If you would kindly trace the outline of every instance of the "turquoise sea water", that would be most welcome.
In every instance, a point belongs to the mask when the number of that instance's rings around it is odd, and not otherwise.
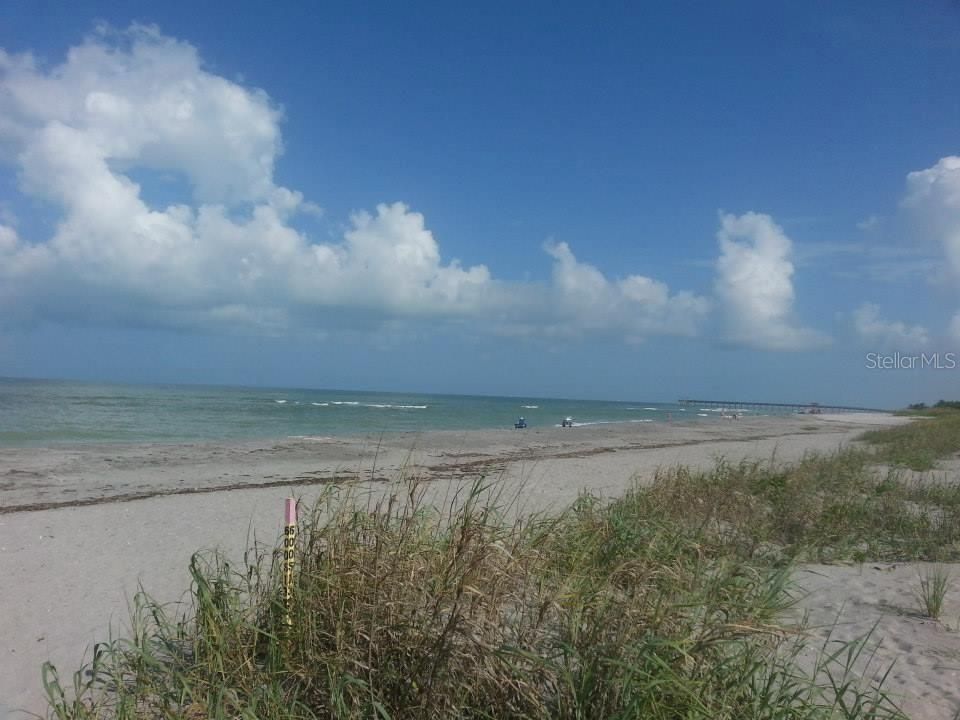
[[[342,435],[415,430],[511,428],[518,416],[524,416],[530,427],[556,426],[568,415],[578,424],[665,421],[668,414],[677,419],[715,419],[718,413],[670,403],[627,402],[366,392],[335,390],[256,388],[212,386],[146,386],[0,378],[0,447],[90,443],[113,443],[178,442]]]

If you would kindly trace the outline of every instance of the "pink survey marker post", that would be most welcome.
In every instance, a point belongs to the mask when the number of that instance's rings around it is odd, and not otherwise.
[[[293,599],[293,585],[294,553],[296,540],[297,522],[297,502],[295,498],[287,498],[285,504],[284,552],[283,557],[283,596],[286,613],[286,623],[291,625],[290,611]]]

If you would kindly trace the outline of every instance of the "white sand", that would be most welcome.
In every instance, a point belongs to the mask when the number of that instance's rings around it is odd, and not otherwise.
[[[932,567],[921,563],[866,563],[861,566],[813,565],[802,567],[794,578],[805,593],[799,603],[799,611],[806,611],[810,630],[810,652],[822,648],[828,636],[833,642],[826,649],[836,651],[840,643],[870,635],[863,654],[855,669],[866,679],[877,680],[889,670],[884,687],[898,705],[914,720],[952,720],[960,710],[960,634],[957,629],[960,618],[960,566],[944,566],[955,578],[946,598],[945,606],[939,622],[923,616],[917,595],[921,575]]]
[[[39,667],[50,658],[65,675],[73,672],[94,641],[106,640],[111,623],[121,632],[127,616],[127,600],[140,582],[159,600],[175,600],[188,588],[187,563],[195,550],[217,548],[237,556],[253,533],[267,542],[279,537],[283,498],[294,493],[309,502],[332,477],[360,478],[362,488],[379,494],[405,465],[427,478],[436,501],[479,474],[501,478],[508,489],[523,486],[521,501],[527,510],[566,506],[583,488],[608,496],[619,495],[634,479],[649,479],[657,467],[679,464],[706,467],[719,457],[794,460],[811,451],[828,451],[850,441],[867,427],[902,420],[888,416],[824,415],[694,423],[612,425],[567,429],[399,434],[386,439],[297,439],[274,443],[80,448],[0,451],[0,717],[24,717],[15,710],[44,711]],[[910,659],[925,652],[899,624],[889,626],[898,639],[881,646],[882,658],[901,652],[912,671],[891,677],[891,688],[922,708],[924,718],[952,717],[945,709],[957,706],[956,683],[940,684],[940,669]],[[818,590],[836,607],[858,592],[856,583],[842,581]],[[960,650],[957,635],[940,634],[953,653]],[[252,484],[269,484],[266,488],[228,489]],[[922,620],[900,615],[903,624]],[[890,614],[880,603],[875,611]]]

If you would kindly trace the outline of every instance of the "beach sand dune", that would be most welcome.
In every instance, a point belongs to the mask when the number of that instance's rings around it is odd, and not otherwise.
[[[335,477],[351,481],[360,492],[381,493],[405,471],[428,480],[429,500],[438,503],[478,476],[500,479],[509,494],[522,486],[521,509],[531,511],[566,506],[584,490],[614,498],[636,481],[650,480],[658,467],[677,465],[709,467],[719,458],[793,461],[812,451],[829,451],[853,440],[863,429],[901,418],[850,415],[754,418],[728,422],[612,425],[578,428],[400,434],[379,438],[294,438],[277,442],[167,446],[90,447],[0,451],[0,700],[0,717],[22,717],[16,710],[43,712],[40,664],[50,658],[64,674],[73,672],[94,643],[124,632],[130,598],[140,584],[161,601],[176,601],[188,587],[187,563],[194,551],[217,548],[236,558],[254,537],[272,544],[280,535],[284,496],[295,495],[310,503]],[[958,685],[937,663],[919,658],[931,645],[914,640],[897,624],[920,621],[884,608],[882,588],[910,569],[875,574],[876,590],[841,578],[831,584],[821,580],[839,569],[815,575],[808,601],[812,613],[852,604],[855,596],[876,597],[875,612],[902,618],[890,625],[890,639],[881,648],[880,660],[902,655],[903,674],[892,676],[895,691],[936,710],[920,717],[948,718]],[[960,648],[955,635],[918,624],[925,632],[936,633],[943,660]],[[907,601],[893,598],[890,608]]]
[[[959,565],[942,566],[955,579],[946,599],[940,622],[924,616],[918,594],[921,577],[932,569],[925,563],[865,563],[861,565],[808,565],[800,568],[795,577],[801,592],[797,612],[806,614],[810,629],[809,653],[824,648],[833,653],[842,642],[870,636],[855,670],[865,678],[878,680],[889,671],[884,687],[895,702],[914,720],[952,720],[960,709],[960,598]]]

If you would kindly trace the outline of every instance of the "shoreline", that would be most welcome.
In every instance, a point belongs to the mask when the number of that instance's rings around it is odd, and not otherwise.
[[[610,423],[564,429],[559,427],[481,430],[401,431],[362,436],[308,436],[249,441],[51,446],[42,448],[0,448],[0,514],[92,505],[108,502],[142,500],[160,496],[280,486],[291,484],[316,485],[343,481],[384,480],[415,473],[430,481],[454,476],[496,474],[517,463],[536,463],[613,453],[689,447],[709,442],[748,442],[785,436],[834,434],[876,422],[875,416],[764,416],[725,422],[680,421],[671,423]]]
[[[143,449],[110,463],[102,457],[33,457],[36,462],[74,470],[73,483],[103,471],[113,483],[134,478],[137,482],[117,485],[88,504],[61,505],[51,509],[11,510],[0,515],[0,637],[7,639],[0,651],[0,717],[23,718],[18,709],[41,712],[44,707],[40,668],[49,658],[67,678],[90,653],[93,643],[126,634],[128,600],[141,586],[163,602],[176,602],[189,586],[188,563],[193,552],[215,549],[234,559],[253,541],[274,542],[281,534],[283,497],[298,496],[310,504],[332,481],[326,476],[301,477],[303,469],[322,474],[340,468],[356,471],[349,482],[361,496],[378,497],[400,479],[396,469],[420,472],[430,502],[439,506],[450,500],[463,486],[482,476],[498,481],[517,502],[517,513],[546,512],[570,505],[584,490],[606,498],[620,495],[635,482],[649,482],[658,467],[684,465],[693,468],[711,467],[720,456],[734,463],[743,460],[791,462],[810,452],[829,452],[847,444],[864,430],[901,419],[881,417],[807,416],[795,418],[757,418],[726,423],[631,426],[630,432],[608,426],[597,429],[417,433],[404,438],[419,440],[414,450],[400,442],[373,444],[369,438],[355,438],[349,443],[276,444],[234,455],[225,446],[206,447],[205,454],[191,454],[186,447],[143,455]],[[235,488],[224,485],[238,464],[250,478]],[[128,496],[151,480],[160,494],[145,498]],[[206,481],[185,486],[177,479],[192,472]],[[0,450],[0,469],[15,467],[8,452]],[[8,505],[12,492],[0,489],[0,505]],[[102,490],[103,478],[93,480],[93,490]]]
[[[120,451],[137,448],[163,448],[220,446],[235,447],[302,441],[309,442],[353,441],[372,438],[396,439],[402,437],[472,433],[515,433],[512,422],[522,415],[518,414],[506,423],[480,427],[403,429],[384,428],[355,432],[337,432],[329,430],[307,434],[272,434],[228,437],[167,438],[138,440],[61,440],[52,442],[0,444],[0,453],[8,452],[65,451],[81,452],[100,449]],[[717,423],[724,419],[720,409],[710,409],[708,413],[688,412],[678,413],[659,408],[651,408],[671,417],[656,418],[574,421],[572,428],[564,428],[560,419],[554,423],[528,425],[524,432],[549,432],[555,430],[569,431],[573,430],[588,431],[594,428],[651,425],[697,426]],[[740,411],[740,420],[797,419],[817,416],[804,413],[784,413],[756,414],[752,411]],[[885,413],[849,412],[829,415],[838,418],[858,416],[862,417],[891,414]]]

